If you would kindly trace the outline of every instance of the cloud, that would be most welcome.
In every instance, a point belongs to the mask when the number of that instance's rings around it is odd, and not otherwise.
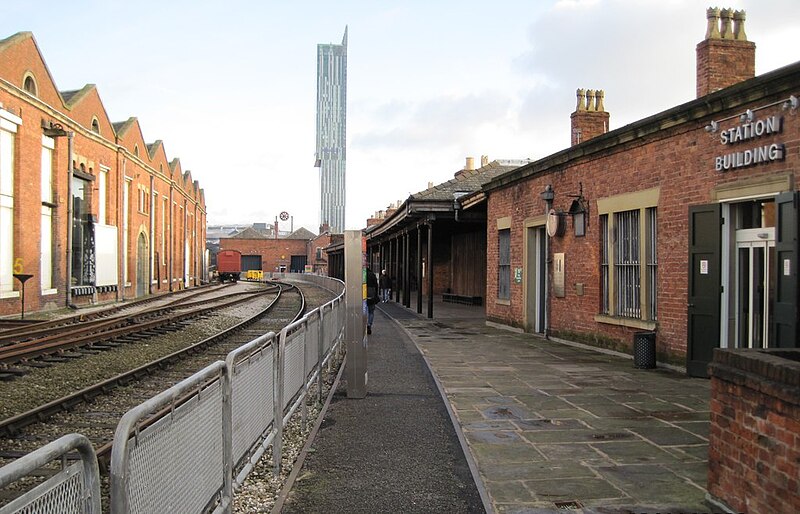
[[[484,91],[484,92],[462,95],[446,95],[416,102],[404,101],[392,101],[376,106],[364,124],[359,124],[359,131],[353,134],[351,148],[355,151],[375,149],[395,149],[413,147],[422,150],[436,148],[456,140],[471,140],[471,136],[481,125],[501,123],[506,119],[513,100],[508,95],[498,91]]]

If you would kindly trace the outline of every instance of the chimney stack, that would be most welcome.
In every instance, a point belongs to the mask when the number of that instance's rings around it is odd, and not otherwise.
[[[576,111],[571,114],[571,145],[573,146],[581,143],[587,140],[608,132],[609,126],[610,114],[604,110],[604,90],[590,90],[578,89],[576,93],[577,97],[577,102]]]
[[[707,13],[707,28],[705,38],[696,48],[697,62],[697,75],[696,92],[698,98],[755,76],[755,44],[747,40],[744,26],[745,20],[745,11],[735,11],[728,9],[708,8]]]

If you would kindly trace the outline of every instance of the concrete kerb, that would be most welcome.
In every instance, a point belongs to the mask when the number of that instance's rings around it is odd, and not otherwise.
[[[482,502],[486,513],[495,513],[486,487],[484,483],[459,422],[446,395],[444,388],[432,367],[430,362],[417,343],[415,339],[409,331],[401,324],[382,310],[383,314],[393,322],[411,340],[415,347],[422,357],[433,379],[442,400],[445,406],[458,439]]]
[[[296,460],[288,477],[276,498],[271,514],[280,514],[284,505],[299,474],[302,469],[304,462],[314,442],[334,395],[338,388],[339,383],[345,367],[345,362],[342,360],[336,378],[331,387],[325,402],[317,417],[316,421],[307,439]]]

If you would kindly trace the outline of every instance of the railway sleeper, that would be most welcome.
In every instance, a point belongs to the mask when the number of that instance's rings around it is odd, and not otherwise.
[[[25,366],[33,368],[48,368],[52,366],[52,363],[37,361],[25,361],[24,364]]]
[[[43,357],[39,359],[40,362],[49,363],[51,364],[68,362],[69,360],[68,358],[59,356],[61,357],[47,356],[49,357]]]
[[[57,355],[66,359],[78,359],[83,357],[84,356],[82,353],[75,351],[69,351],[67,352],[61,352]]]

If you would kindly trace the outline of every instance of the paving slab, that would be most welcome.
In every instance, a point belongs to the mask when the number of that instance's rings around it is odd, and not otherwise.
[[[402,306],[381,304],[379,308],[395,319],[425,357],[452,408],[459,429],[495,512],[525,514],[571,510],[587,513],[660,512],[713,512],[705,500],[705,479],[708,470],[707,447],[710,392],[709,382],[666,369],[644,370],[633,368],[633,360],[491,326],[478,316],[459,314],[457,309],[435,306],[435,320],[393,313],[410,311]]]

